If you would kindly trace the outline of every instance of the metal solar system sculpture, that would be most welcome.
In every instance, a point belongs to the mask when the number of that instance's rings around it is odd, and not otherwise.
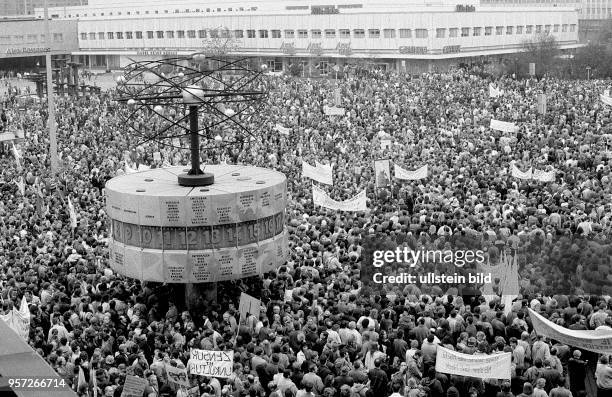
[[[179,186],[206,186],[214,183],[214,176],[202,170],[200,164],[200,152],[222,150],[229,146],[243,146],[246,139],[250,140],[263,122],[264,108],[268,94],[268,85],[265,77],[266,67],[253,67],[251,61],[244,59],[209,58],[201,52],[191,56],[149,61],[135,61],[126,67],[123,74],[117,78],[117,93],[116,100],[127,104],[128,110],[122,115],[124,123],[139,140],[138,144],[155,141],[163,145],[182,149],[189,145],[192,169],[178,177]]]

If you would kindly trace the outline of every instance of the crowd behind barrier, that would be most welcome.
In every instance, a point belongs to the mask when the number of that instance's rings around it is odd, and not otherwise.
[[[200,301],[188,311],[171,286],[124,278],[108,268],[108,226],[103,197],[105,181],[141,164],[153,167],[188,163],[187,153],[151,142],[137,147],[120,118],[125,106],[113,100],[113,91],[57,100],[58,141],[61,171],[51,178],[46,107],[36,103],[20,111],[14,94],[4,98],[7,125],[24,131],[25,138],[13,151],[6,143],[0,158],[0,313],[6,315],[26,298],[30,314],[29,342],[80,396],[121,396],[127,379],[146,378],[142,396],[398,397],[612,396],[612,370],[608,355],[581,350],[534,332],[528,307],[568,330],[591,330],[612,335],[612,304],[605,281],[595,295],[591,288],[609,273],[610,239],[612,222],[610,169],[612,158],[606,135],[610,132],[611,108],[602,105],[599,95],[611,86],[609,81],[521,80],[502,78],[492,82],[505,92],[497,98],[489,98],[490,79],[474,71],[458,70],[445,74],[427,74],[416,77],[383,72],[349,76],[339,81],[274,77],[266,124],[240,147],[202,154],[204,162],[240,163],[273,168],[287,175],[289,195],[287,214],[291,255],[286,265],[266,276],[219,284],[217,303]],[[360,278],[365,238],[384,238],[415,248],[442,249],[466,237],[487,248],[487,259],[507,249],[518,250],[536,243],[544,252],[556,238],[590,240],[576,245],[570,268],[527,260],[519,270],[520,293],[508,309],[501,299],[442,285],[387,286],[383,295],[364,289]],[[512,353],[508,379],[486,379],[436,372],[436,358],[440,348],[474,356]],[[333,186],[317,185],[336,201],[346,200],[366,189],[368,211],[339,212],[312,205],[312,181],[302,177],[302,161],[333,165]],[[192,349],[227,351],[234,361],[228,377],[181,375],[190,363]],[[388,187],[375,187],[373,161],[384,158],[412,171],[428,165],[427,179],[391,181]],[[511,162],[520,169],[555,169],[555,180],[549,183],[512,177]],[[239,298],[242,291],[262,300],[262,310],[240,319]],[[491,119],[515,123],[519,131],[508,133],[489,129]],[[537,113],[537,93],[548,94],[546,115]],[[323,107],[334,105],[345,108],[344,116],[325,116]],[[225,126],[217,132],[228,140],[237,132]],[[76,227],[72,227],[68,197],[75,209]],[[568,291],[554,290],[572,278]],[[445,267],[430,263],[432,272],[443,272]],[[581,282],[588,272],[592,284]]]

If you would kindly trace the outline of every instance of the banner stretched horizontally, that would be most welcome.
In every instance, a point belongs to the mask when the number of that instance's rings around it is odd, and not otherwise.
[[[556,174],[555,170],[548,171],[538,170],[537,169],[533,171],[533,179],[537,180],[541,182],[554,182],[555,180]]]
[[[189,373],[191,374],[221,378],[227,378],[233,373],[233,365],[234,351],[215,351],[195,349],[191,349],[190,355],[190,359],[188,362]]]
[[[313,185],[313,203],[315,204],[329,209],[343,211],[367,211],[366,200],[366,193],[365,189],[352,198],[342,202],[331,199],[327,193],[317,186]]]
[[[603,354],[612,354],[612,331],[608,330],[574,330],[568,329],[554,323],[532,310],[528,308],[530,318],[532,322],[534,329],[538,335],[543,335],[564,344],[577,348]]]
[[[428,172],[428,166],[426,165],[414,171],[409,171],[404,169],[397,165],[395,165],[394,168],[395,178],[405,180],[418,180],[427,178]]]
[[[332,168],[326,168],[314,167],[302,160],[302,176],[308,178],[312,179],[320,183],[329,185],[333,185]]]
[[[516,165],[512,164],[511,169],[511,175],[514,177],[521,179],[527,180],[532,179],[533,173],[532,168],[529,168],[529,170],[525,172],[522,171],[517,168]]]
[[[612,106],[612,97],[606,96],[608,95],[600,94],[600,98],[601,102],[605,105]]]
[[[277,130],[280,134],[289,136],[291,129],[283,126],[283,125],[277,123],[275,126],[275,130]]]
[[[515,124],[510,122],[506,122],[493,119],[491,119],[490,126],[490,128],[496,130],[511,133],[518,131],[518,126]]]
[[[316,168],[323,169],[330,173],[331,173],[333,169],[333,165],[329,164],[323,164],[315,160],[315,164]]]
[[[336,107],[332,107],[324,106],[323,110],[324,110],[325,115],[332,116],[344,116],[345,114],[345,110],[344,108]]]
[[[486,379],[511,379],[511,357],[512,353],[509,352],[500,354],[488,355],[471,355],[460,353],[438,346],[437,351],[435,369],[436,371],[444,373]]]

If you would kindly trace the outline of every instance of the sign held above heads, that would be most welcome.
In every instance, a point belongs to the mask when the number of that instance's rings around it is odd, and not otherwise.
[[[233,373],[233,367],[234,351],[216,351],[196,349],[192,349],[188,363],[189,374],[221,378],[227,378]]]

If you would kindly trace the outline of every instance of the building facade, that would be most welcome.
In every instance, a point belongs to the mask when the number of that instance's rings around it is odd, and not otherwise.
[[[19,16],[34,15],[35,9],[44,7],[44,0],[2,0],[0,3],[0,17],[9,16]],[[87,5],[89,0],[47,0],[49,8],[58,8],[81,5]]]
[[[289,64],[317,65],[322,69],[331,64],[340,65],[356,61],[365,61],[387,68],[411,71],[444,67],[454,63],[486,57],[510,56],[522,50],[522,42],[540,33],[549,33],[555,36],[562,50],[570,50],[578,46],[578,14],[575,3],[486,4],[478,1],[421,0],[403,1],[398,0],[338,1],[333,5],[322,6],[301,1],[257,1],[235,2],[134,0],[127,2],[112,0],[90,0],[87,6],[53,8],[50,13],[57,19],[77,19],[78,51],[74,52],[86,65],[111,69],[124,67],[133,60],[155,59],[173,55],[188,55],[207,47],[212,41],[226,39],[233,42],[233,52],[243,56],[258,58],[276,70],[286,69]]]

